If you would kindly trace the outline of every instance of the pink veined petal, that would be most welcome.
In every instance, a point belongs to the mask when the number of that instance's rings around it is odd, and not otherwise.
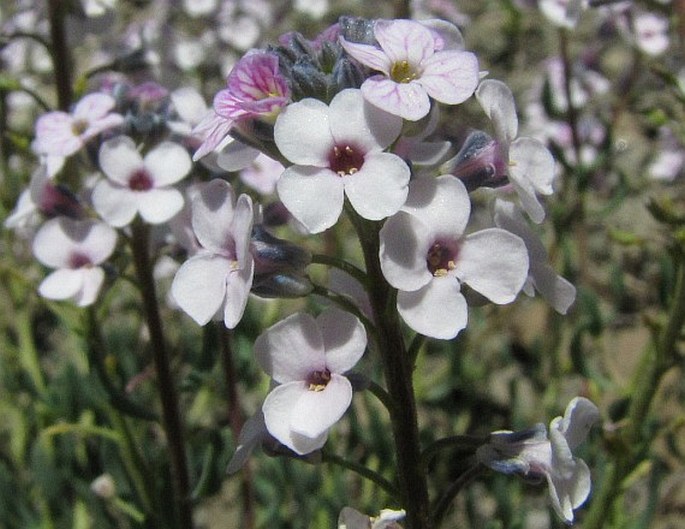
[[[555,175],[555,161],[550,151],[537,139],[526,137],[522,137],[515,140],[511,145],[509,150],[510,168],[510,179],[520,183],[525,179],[531,184],[535,192],[545,195],[550,195],[554,192],[552,186]]]
[[[103,93],[92,93],[85,96],[75,105],[73,113],[73,118],[80,120],[92,121],[104,116],[112,110],[116,103],[115,99],[110,95]]]
[[[64,112],[56,111],[45,114],[38,119],[36,123],[36,139],[33,143],[33,149],[39,154],[65,156],[69,156],[77,151],[83,146],[83,142],[80,137],[75,134],[73,130],[74,120],[70,115]]]
[[[419,82],[399,83],[385,77],[376,75],[365,80],[361,87],[362,92],[366,100],[385,111],[411,121],[416,121],[427,115],[430,110],[430,101],[428,95]]]
[[[458,28],[453,24],[441,19],[426,19],[419,22],[431,31],[435,42],[434,47],[436,51],[451,50],[463,51],[465,47],[464,39]]]
[[[142,218],[147,222],[151,224],[160,224],[169,220],[179,213],[183,207],[184,203],[183,195],[175,188],[154,188],[147,191],[137,193],[138,210]]]
[[[243,267],[232,270],[228,275],[226,286],[226,296],[224,308],[224,324],[229,329],[233,329],[241,320],[248,300],[249,294],[252,284],[254,272],[254,263],[251,256]]]
[[[217,178],[199,186],[199,192],[192,198],[192,226],[199,243],[206,249],[212,252],[232,259],[236,258],[233,238],[231,227],[235,209],[235,196],[232,186],[224,180]]]
[[[249,249],[253,223],[254,219],[252,200],[248,195],[241,194],[237,202],[231,226],[232,235],[235,244],[236,260],[241,268],[245,267],[252,259]]]
[[[123,187],[115,185],[108,181],[103,179],[94,188],[91,199],[96,212],[110,225],[116,227],[122,227],[132,222],[138,210],[138,202],[135,192]]]
[[[399,291],[397,299],[397,309],[407,325],[417,332],[426,336],[441,339],[452,339],[466,326],[468,313],[466,301],[460,290],[460,285],[456,278],[449,275],[444,277],[434,278],[426,285],[417,291],[411,292]]]
[[[38,290],[40,295],[48,299],[61,300],[70,299],[77,296],[83,284],[83,270],[79,269],[73,270],[64,268],[60,268],[49,274],[40,284]]]
[[[433,277],[427,266],[427,256],[432,240],[432,234],[426,225],[415,217],[405,212],[400,212],[387,220],[380,232],[380,249],[379,253],[382,272],[387,281],[395,288],[406,291],[414,291],[420,289],[431,281]]]
[[[108,140],[102,144],[99,153],[99,164],[101,169],[107,176],[111,180],[122,186],[128,187],[129,179],[131,174],[138,169],[143,167],[143,160],[140,154],[137,150],[136,145],[131,138],[122,135]]]
[[[345,192],[355,210],[363,217],[370,220],[380,220],[397,212],[402,206],[407,198],[410,173],[409,167],[402,159],[391,153],[380,152],[367,155],[361,169],[356,173],[342,177]]]
[[[287,106],[279,115],[276,121],[274,131],[274,140],[281,153],[290,161],[296,164],[323,167],[328,167],[328,157],[334,145],[334,140],[330,130],[329,109],[325,103],[311,98],[307,98]]]
[[[104,280],[105,276],[103,269],[100,267],[91,267],[89,268],[83,268],[79,270],[82,274],[82,287],[75,297],[74,300],[78,306],[83,307],[93,304],[96,300]]]
[[[408,62],[410,67],[417,68],[434,53],[435,40],[429,29],[418,22],[409,20],[378,20],[374,26],[374,34],[380,46],[392,63],[404,61]]]
[[[386,53],[373,46],[365,44],[349,42],[340,36],[340,44],[347,53],[359,62],[373,70],[379,71],[389,76],[392,63]]]
[[[199,136],[204,138],[203,142],[191,158],[196,161],[215,150],[229,133],[235,122],[219,116],[213,112],[192,130],[193,136]]]
[[[416,178],[410,183],[408,198],[402,209],[421,220],[429,229],[431,234],[457,239],[461,237],[466,228],[470,215],[471,205],[469,197],[465,187],[459,179],[451,175],[444,175],[436,178]]]
[[[474,53],[457,51],[441,51],[424,61],[424,70],[418,82],[422,85],[430,97],[446,104],[453,105],[461,103],[473,95],[479,81],[478,61]]]
[[[173,142],[166,141],[159,144],[145,156],[144,161],[145,166],[153,177],[155,187],[159,187],[173,184],[179,181],[185,177],[191,169],[192,163],[191,159],[186,149]]]
[[[333,307],[327,309],[318,316],[316,321],[321,331],[324,345],[326,360],[326,365],[330,372],[343,374],[354,367],[364,353],[367,343],[367,334],[359,319],[350,313]]]
[[[344,185],[342,179],[329,169],[305,166],[291,166],[283,174],[277,183],[277,191],[280,199],[291,214],[311,233],[319,233],[333,226],[337,221],[342,211],[344,200]]]
[[[231,270],[231,262],[224,258],[201,252],[187,260],[177,271],[171,286],[171,294],[182,310],[201,326],[207,324],[221,307],[226,296],[226,285],[227,277]]]
[[[303,382],[297,381],[278,386],[267,395],[262,407],[266,427],[269,433],[280,442],[300,455],[309,453],[322,447],[327,438],[327,432],[323,432],[320,436],[310,438],[292,431],[291,426],[291,415],[294,407],[302,394],[308,391]]]
[[[499,228],[490,228],[471,234],[465,238],[461,247],[456,264],[455,273],[459,280],[465,283],[497,304],[505,304],[513,301],[521,289],[528,275],[529,262],[528,255],[524,242],[519,237]]]
[[[518,135],[518,120],[513,95],[509,87],[504,83],[498,80],[490,79],[485,79],[480,84],[477,89],[475,94],[478,101],[485,113],[492,122],[498,139],[508,145]]]
[[[400,134],[402,127],[402,120],[399,116],[388,113],[366,102],[361,92],[357,89],[346,89],[336,95],[331,102],[329,110],[330,129],[336,144],[341,145],[347,142],[364,148],[366,152],[383,150],[394,142]]]
[[[273,325],[259,336],[255,342],[254,347],[255,356],[262,369],[278,383],[284,383],[294,381],[304,381],[311,372],[325,369],[326,364],[323,340],[320,329],[311,315],[304,313],[296,313]]]
[[[316,438],[332,427],[344,414],[351,404],[353,393],[351,384],[347,378],[335,373],[331,373],[331,378],[323,391],[308,391],[301,395],[292,411],[290,427],[292,431],[310,438]]]

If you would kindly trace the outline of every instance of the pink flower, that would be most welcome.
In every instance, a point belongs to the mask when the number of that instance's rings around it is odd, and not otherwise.
[[[274,119],[282,107],[286,105],[290,98],[290,92],[285,78],[280,74],[278,58],[275,54],[269,52],[255,51],[245,55],[234,67],[227,79],[227,88],[217,93],[214,100],[214,115],[210,115],[195,129],[205,134],[205,140],[193,157],[196,160],[214,150],[226,136],[234,125],[243,120],[255,118],[266,119]]]
[[[149,224],[159,224],[169,220],[180,211],[184,203],[183,197],[179,191],[171,186],[185,177],[191,169],[191,160],[186,150],[179,145],[172,142],[162,142],[143,157],[139,153],[133,140],[126,136],[119,136],[104,143],[100,149],[99,158],[100,167],[108,178],[100,181],[93,190],[92,200],[94,207],[100,216],[114,227],[122,227],[132,222],[137,213]]]
[[[64,217],[58,217],[46,222],[37,233],[33,243],[33,251],[36,258],[43,264],[56,270],[46,277],[39,287],[39,293],[45,298],[59,300],[71,299],[82,307],[90,305],[95,301],[105,277],[104,271],[100,266],[112,253],[116,244],[116,232],[104,223],[92,220],[75,220]]]
[[[306,313],[297,313],[277,323],[258,337],[255,343],[256,358],[262,367],[278,385],[269,393],[262,407],[266,428],[273,437],[300,455],[306,454],[321,447],[330,429],[343,415],[351,403],[353,392],[351,383],[343,374],[354,366],[363,354],[367,344],[366,331],[357,318],[336,308],[329,308],[315,319]]]
[[[94,93],[86,96],[77,103],[71,114],[61,111],[50,112],[40,117],[36,123],[36,138],[33,144],[33,148],[35,152],[42,155],[67,157],[75,153],[79,150],[92,138],[104,131],[121,124],[124,120],[123,116],[111,112],[115,105],[115,100],[109,95],[102,93]]]
[[[374,35],[381,49],[371,45],[349,42],[341,37],[341,43],[346,52],[358,61],[374,70],[381,72],[363,82],[361,89],[366,100],[384,110],[412,121],[416,121],[427,115],[430,109],[430,98],[451,105],[461,103],[472,95],[478,83],[478,63],[474,54],[454,49],[442,49],[445,43],[437,34],[419,22],[407,20],[378,20],[374,27]]]

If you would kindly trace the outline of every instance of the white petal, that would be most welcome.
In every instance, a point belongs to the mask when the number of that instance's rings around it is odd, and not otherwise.
[[[337,308],[328,308],[317,317],[316,321],[321,331],[325,351],[327,368],[333,373],[343,374],[354,367],[364,353],[367,343],[366,331],[358,318],[348,312],[343,311]]]
[[[90,259],[91,264],[97,265],[100,264],[110,257],[113,252],[116,245],[117,235],[116,231],[109,226],[103,223],[95,221],[79,221],[88,226],[86,237],[81,240],[79,246],[80,250],[87,254]]]
[[[97,296],[104,281],[105,277],[103,269],[99,267],[81,268],[82,276],[82,287],[75,298],[77,305],[81,307],[89,306],[96,301]]]
[[[224,311],[224,323],[227,328],[232,329],[237,325],[242,318],[245,308],[252,283],[254,270],[254,264],[251,257],[243,269],[232,270],[227,279],[225,304]]]
[[[330,170],[307,166],[292,166],[285,171],[277,183],[277,191],[280,199],[291,214],[311,233],[319,233],[333,226],[337,221],[342,211],[344,200],[344,188],[342,178],[337,175]]]
[[[432,243],[431,234],[425,224],[413,216],[405,212],[400,212],[386,221],[380,232],[380,263],[383,274],[387,281],[394,287],[401,290],[412,291],[417,290],[430,282],[433,277],[428,269],[426,260],[429,248]]]
[[[308,98],[287,106],[278,116],[274,130],[274,139],[280,151],[287,159],[296,164],[324,167],[328,166],[328,157],[333,147],[334,143],[329,126],[329,108],[324,102]]]
[[[400,19],[394,20],[381,20],[376,21],[374,28],[374,35],[383,50],[388,56],[392,63],[407,61],[411,67],[417,67],[433,54],[435,43],[434,37],[428,28],[416,21]]]
[[[83,269],[78,269],[74,270],[62,268],[51,272],[41,283],[38,290],[41,296],[49,299],[62,300],[73,298],[78,294],[83,284]]]
[[[513,301],[521,289],[527,277],[529,264],[527,251],[524,243],[520,238],[504,230],[492,228],[477,232],[466,237],[460,250],[456,265],[455,273],[459,279],[497,304],[504,304]]]
[[[424,71],[421,76],[419,82],[425,89],[429,96],[436,100],[449,105],[453,105],[461,103],[473,95],[479,80],[478,62],[474,53],[458,51],[443,51],[435,54],[423,63]]]
[[[132,139],[126,136],[121,135],[104,142],[100,148],[99,155],[99,164],[102,171],[113,181],[123,186],[128,186],[130,175],[135,171],[143,166],[143,160],[140,154],[137,150],[136,145]]]
[[[143,162],[153,178],[155,187],[167,186],[176,183],[185,177],[191,169],[192,163],[191,158],[186,149],[173,142],[166,141],[159,144],[146,155]]]
[[[79,119],[83,119],[89,121],[106,115],[109,111],[113,109],[116,103],[115,99],[110,95],[103,93],[92,93],[85,96],[75,105],[73,113],[74,118]]]
[[[231,233],[235,244],[236,260],[241,268],[245,268],[252,265],[252,257],[249,250],[254,219],[254,215],[252,199],[247,195],[241,194],[238,199],[231,224]]]
[[[421,220],[429,228],[431,233],[457,239],[463,234],[469,218],[471,205],[468,193],[462,182],[456,177],[449,175],[445,175],[437,178],[416,178],[410,183],[408,199],[402,209]]]
[[[228,464],[226,471],[229,475],[235,473],[243,467],[254,448],[268,433],[265,425],[263,412],[260,408],[254,415],[247,419],[240,432],[235,452]]]
[[[552,186],[555,175],[555,163],[552,154],[541,142],[533,138],[523,137],[512,142],[509,150],[510,170],[510,178],[519,183],[523,180],[529,181],[536,192],[545,195],[553,194]]]
[[[218,178],[199,186],[199,192],[192,198],[192,226],[199,243],[206,249],[218,254],[225,254],[227,250],[227,244],[233,240],[231,233],[231,224],[234,215],[235,199],[233,188],[227,181]],[[232,258],[236,256],[227,256]]]
[[[154,188],[147,191],[138,193],[138,209],[141,216],[145,221],[151,224],[160,224],[169,220],[182,210],[184,203],[183,195],[176,188]]]
[[[539,236],[532,230],[523,216],[519,208],[512,202],[498,198],[495,201],[495,212],[494,219],[497,226],[521,237],[526,245],[529,255],[532,267],[534,262],[543,263],[547,263],[547,252],[541,241]]]
[[[441,339],[452,339],[467,325],[467,306],[466,301],[460,291],[460,286],[456,278],[449,276],[432,279],[426,286],[414,292],[399,291],[397,299],[397,308],[404,321],[415,331],[426,336]]]
[[[94,207],[98,214],[110,225],[116,227],[122,227],[132,222],[138,210],[138,202],[135,192],[123,187],[114,184],[106,180],[101,180],[94,188],[91,198]]]
[[[307,391],[301,395],[292,411],[291,418],[291,431],[310,438],[315,438],[324,433],[338,421],[349,407],[351,403],[353,393],[351,384],[348,379],[343,376],[333,373],[324,390],[320,391]]]
[[[390,59],[385,53],[374,46],[358,43],[349,42],[341,37],[340,42],[345,51],[355,59],[373,70],[380,71],[389,76],[392,64]]]
[[[273,325],[258,337],[254,345],[254,354],[262,369],[278,383],[284,383],[294,381],[304,381],[312,371],[325,370],[326,364],[323,340],[320,330],[313,317],[305,313],[296,313]]]
[[[65,268],[70,266],[70,261],[72,254],[76,247],[74,240],[67,235],[62,218],[54,218],[44,223],[35,235],[32,245],[33,254],[41,263],[52,268]]]
[[[411,121],[416,121],[427,115],[430,110],[430,101],[425,89],[416,80],[408,83],[398,83],[383,76],[378,75],[369,78],[362,83],[361,90],[365,99],[372,104],[385,111]]]
[[[510,88],[504,83],[498,80],[490,79],[486,79],[481,82],[476,91],[476,97],[485,113],[493,123],[498,139],[508,145],[518,135],[518,122],[513,95]]]
[[[563,419],[554,421],[549,429],[556,428],[563,434],[566,439],[570,449],[574,449],[584,441],[591,427],[600,420],[601,416],[599,411],[596,405],[586,398],[582,397],[576,397],[571,400],[566,409]]]
[[[558,275],[552,267],[545,263],[535,263],[531,261],[530,274],[535,288],[550,305],[560,314],[566,314],[571,305],[574,303],[576,295],[576,289],[574,285],[564,278]]]
[[[320,436],[310,438],[291,431],[291,414],[295,405],[302,394],[308,391],[303,383],[299,381],[281,385],[275,388],[267,396],[262,407],[264,415],[266,428],[273,437],[300,455],[306,454],[320,448],[326,442],[327,432],[323,432]]]
[[[356,211],[363,217],[370,220],[380,220],[396,213],[405,202],[407,197],[410,172],[409,168],[403,160],[394,154],[383,152],[368,154],[361,169],[356,173],[342,178],[345,193]]]
[[[218,151],[216,162],[219,167],[230,172],[241,170],[249,166],[260,155],[260,151],[252,147],[248,146],[237,140],[234,140],[229,142]]]
[[[182,310],[201,326],[207,324],[221,307],[226,296],[226,285],[227,277],[231,270],[231,262],[225,259],[204,253],[200,253],[192,257],[182,264],[175,276],[171,288],[171,294]]]
[[[330,128],[337,146],[349,142],[364,148],[366,152],[386,149],[399,135],[402,128],[402,120],[399,116],[387,113],[379,108],[368,103],[359,89],[346,89],[336,95],[331,102],[329,112]]]

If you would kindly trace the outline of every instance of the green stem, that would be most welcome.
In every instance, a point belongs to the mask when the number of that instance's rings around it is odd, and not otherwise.
[[[383,405],[387,409],[391,416],[396,413],[395,408],[396,406],[388,392],[373,380],[369,380],[367,388]]]
[[[323,450],[322,455],[323,461],[328,463],[335,464],[344,468],[350,470],[367,479],[375,483],[382,488],[393,498],[397,498],[399,494],[397,488],[391,483],[376,472],[362,465],[352,461],[347,460],[339,456]]]
[[[382,274],[379,257],[379,236],[380,224],[363,220],[352,209],[348,208],[349,216],[356,230],[362,247],[369,284],[369,294],[378,331],[378,344],[389,394],[396,405],[390,411],[397,462],[398,481],[401,501],[407,513],[405,529],[426,529],[430,528],[428,490],[425,469],[421,458],[417,411],[412,378],[413,362],[406,349],[394,300],[396,292],[389,285]]]
[[[357,317],[361,321],[368,333],[373,335],[375,337],[377,333],[375,326],[361,311],[357,305],[350,299],[342,295],[336,293],[320,285],[317,285],[312,283],[313,287],[312,293],[324,297],[342,308],[346,311],[351,313]]]
[[[348,262],[334,257],[322,254],[312,254],[311,264],[322,264],[336,268],[346,273],[355,279],[368,291],[368,278],[365,272]]]
[[[479,476],[485,469],[484,465],[476,464],[468,469],[455,480],[447,489],[438,501],[432,511],[432,518],[433,524],[437,527],[444,516],[455,497],[463,488]]]
[[[428,464],[439,451],[450,448],[455,448],[469,452],[475,452],[477,448],[484,444],[488,441],[489,436],[456,435],[445,438],[439,439],[426,447],[422,454],[422,458],[425,464]]]
[[[193,529],[191,491],[185,451],[184,438],[178,399],[173,379],[160,316],[148,245],[149,229],[139,218],[132,225],[131,245],[135,267],[141,291],[157,376],[159,393],[162,406],[162,421],[169,447],[173,488],[176,496],[181,529]]]

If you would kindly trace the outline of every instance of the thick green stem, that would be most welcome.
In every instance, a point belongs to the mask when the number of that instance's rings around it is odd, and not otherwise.
[[[402,335],[399,318],[394,302],[396,293],[386,281],[381,270],[379,258],[379,233],[380,225],[363,220],[353,211],[349,210],[350,216],[359,237],[364,257],[369,284],[369,293],[378,331],[378,346],[383,366],[388,391],[395,405],[390,411],[396,453],[399,489],[402,505],[407,513],[405,529],[426,529],[430,527],[428,490],[425,469],[421,458],[417,411],[413,385],[413,362],[408,353]]]
[[[134,262],[143,300],[145,317],[147,322],[153,356],[158,382],[158,386],[162,408],[162,421],[169,447],[173,486],[177,501],[180,529],[193,529],[190,485],[186,457],[183,430],[180,414],[178,398],[173,379],[159,311],[148,245],[149,227],[137,219],[132,226],[131,244]]]
[[[362,465],[352,461],[347,460],[337,455],[324,451],[322,454],[323,461],[340,466],[352,471],[365,478],[375,483],[386,491],[391,497],[396,498],[398,495],[398,491],[391,483],[376,472]]]

